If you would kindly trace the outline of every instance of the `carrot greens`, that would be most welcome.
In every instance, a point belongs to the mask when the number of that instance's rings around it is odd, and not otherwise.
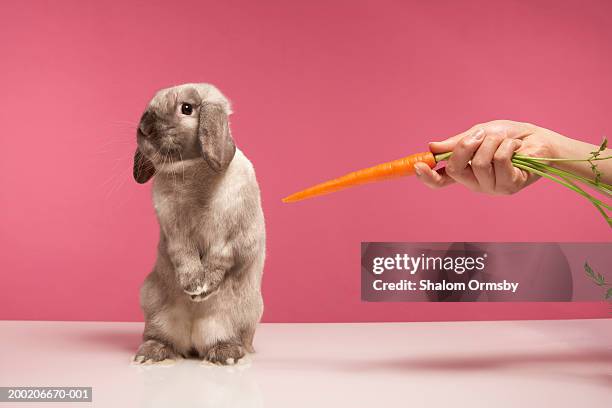
[[[612,210],[612,206],[584,189],[583,185],[597,192],[608,200],[612,195],[612,186],[602,181],[603,175],[598,166],[599,161],[612,159],[612,156],[601,156],[607,147],[607,141],[605,137],[598,149],[590,153],[589,157],[581,158],[556,158],[536,157],[514,154],[511,160],[513,166],[553,181],[581,195],[591,202],[604,218],[610,227],[612,227],[612,218],[607,212]],[[415,164],[421,162],[426,163],[432,169],[436,167],[437,163],[448,160],[452,156],[452,152],[433,155],[431,152],[423,152],[349,173],[343,176],[316,185],[283,198],[286,203],[298,201],[338,191],[358,185],[411,175],[415,173]],[[592,179],[554,166],[553,164],[559,162],[584,162],[589,164],[593,175]]]
[[[584,267],[585,271],[587,275],[596,285],[601,287],[605,289],[607,286],[607,289],[604,296],[606,300],[612,300],[612,284],[606,281],[604,276],[600,273],[596,273],[586,261]]]
[[[607,147],[607,140],[605,137],[598,150],[591,152],[589,157],[585,158],[544,158],[527,156],[515,154],[512,159],[512,164],[516,167],[553,181],[568,188],[584,197],[592,203],[604,218],[610,227],[612,227],[612,217],[608,216],[608,211],[612,210],[612,206],[589,193],[576,183],[581,183],[593,189],[608,199],[612,196],[612,185],[602,182],[602,173],[597,166],[597,162],[605,160],[612,159],[612,156],[602,156],[601,153],[605,151]],[[593,178],[589,178],[552,166],[556,162],[585,162],[589,163],[593,174]],[[436,161],[446,160],[453,154],[449,153],[436,155]]]

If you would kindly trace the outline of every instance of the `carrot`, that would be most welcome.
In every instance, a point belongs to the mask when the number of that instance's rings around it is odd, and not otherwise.
[[[321,183],[291,195],[281,200],[286,203],[294,202],[342,190],[353,186],[412,175],[414,174],[414,165],[419,162],[423,162],[430,166],[430,168],[434,168],[439,160],[430,152],[424,152],[415,154],[396,160],[380,164],[353,172],[332,180]]]
[[[602,182],[603,174],[599,169],[596,162],[612,159],[612,155],[604,156],[607,149],[608,140],[604,138],[598,149],[590,153],[589,157],[577,158],[551,158],[526,156],[515,153],[511,160],[513,166],[523,170],[551,180],[572,190],[589,200],[597,209],[612,228],[612,217],[608,215],[608,211],[612,210],[612,206],[601,199],[595,197],[578,185],[580,183],[596,190],[607,198],[612,197],[612,185]],[[433,155],[429,152],[423,152],[353,172],[332,180],[327,181],[291,195],[281,200],[286,203],[293,202],[326,194],[345,189],[353,186],[406,176],[414,174],[416,163],[423,162],[433,168],[440,162],[448,159],[452,156],[452,152]],[[549,162],[585,162],[589,164],[593,173],[593,178],[591,178],[555,167]]]

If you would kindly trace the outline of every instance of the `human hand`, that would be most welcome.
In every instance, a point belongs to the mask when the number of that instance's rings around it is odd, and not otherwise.
[[[531,124],[504,120],[498,120],[476,125],[466,131],[441,142],[432,142],[429,146],[432,153],[436,154],[452,152],[452,156],[448,160],[445,167],[434,171],[425,163],[415,164],[417,178],[431,188],[440,188],[456,182],[464,185],[473,191],[489,194],[514,194],[540,178],[536,175],[513,166],[511,160],[515,152],[525,156],[546,157],[556,157],[554,140],[560,135],[548,130]]]

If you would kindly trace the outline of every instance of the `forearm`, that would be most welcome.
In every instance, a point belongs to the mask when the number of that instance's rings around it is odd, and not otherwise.
[[[552,149],[555,159],[586,159],[591,157],[591,153],[598,150],[599,146],[590,144],[555,133],[551,132]],[[586,161],[578,162],[574,161],[560,162],[558,161],[549,163],[560,169],[574,173],[587,178],[593,178],[593,173],[590,163]],[[612,184],[612,160],[608,160],[594,161],[602,175],[601,181],[608,184]],[[612,156],[612,149],[607,149],[601,152],[599,157],[605,157]]]
[[[177,237],[172,237],[168,239],[167,248],[167,254],[175,270],[179,284],[185,291],[196,291],[197,287],[202,285],[203,270],[199,252],[195,244],[188,240]]]
[[[209,292],[217,288],[224,278],[226,273],[233,267],[234,261],[232,250],[230,245],[226,242],[219,241],[219,242],[212,243],[204,255],[202,261],[204,273],[204,291]]]
[[[225,242],[218,242],[211,245],[203,256],[202,263],[206,271],[223,271],[223,274],[233,266],[233,256],[231,246]]]

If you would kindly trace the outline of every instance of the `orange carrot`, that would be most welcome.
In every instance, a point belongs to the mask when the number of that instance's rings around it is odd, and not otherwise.
[[[424,152],[415,154],[399,159],[356,171],[335,179],[327,181],[291,195],[281,200],[286,203],[293,202],[330,193],[354,186],[363,184],[412,175],[414,174],[414,165],[418,162],[424,162],[432,168],[436,166],[437,161],[435,156],[430,152]]]

